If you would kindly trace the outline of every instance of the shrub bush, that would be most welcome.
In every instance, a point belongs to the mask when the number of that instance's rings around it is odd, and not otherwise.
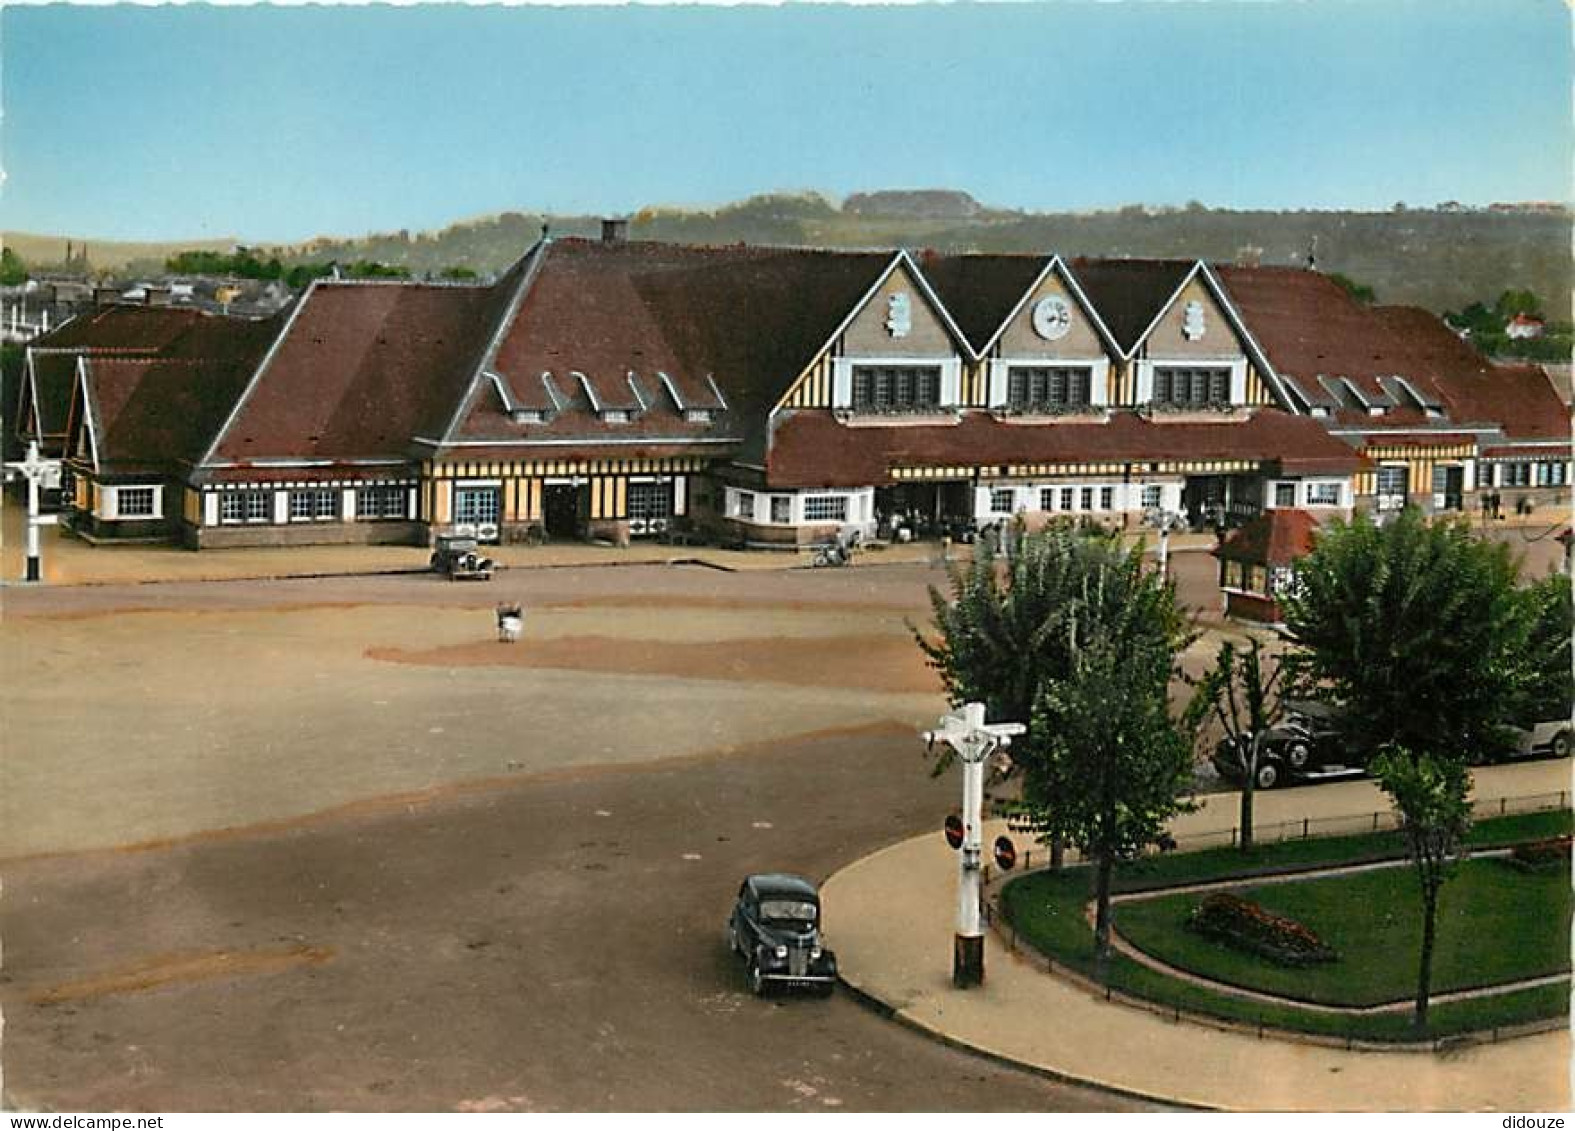
[[[1196,907],[1186,923],[1189,928],[1210,938],[1263,957],[1283,965],[1297,966],[1336,961],[1339,954],[1322,942],[1315,933],[1296,921],[1269,912],[1257,903],[1226,892],[1217,892],[1209,895]]]
[[[1564,836],[1515,845],[1506,861],[1512,866],[1522,871],[1541,872],[1569,866],[1571,862],[1572,844],[1575,844],[1575,837]]]

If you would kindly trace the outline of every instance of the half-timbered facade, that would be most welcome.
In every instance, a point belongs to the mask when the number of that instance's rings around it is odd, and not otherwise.
[[[64,325],[28,352],[30,430],[56,441],[73,479],[70,526],[93,538],[168,536],[192,546],[426,541],[435,530],[464,526],[488,541],[589,537],[621,542],[686,525],[746,545],[803,545],[850,526],[875,534],[899,516],[911,527],[1077,516],[1127,526],[1154,509],[1182,512],[1197,523],[1239,524],[1268,509],[1296,509],[1318,517],[1413,503],[1434,511],[1464,509],[1492,491],[1539,506],[1569,482],[1568,416],[1540,369],[1492,366],[1424,311],[1364,307],[1316,272],[1170,261],[669,245],[608,240],[543,240],[492,284],[319,280],[280,318],[251,322],[160,310],[115,309]]]

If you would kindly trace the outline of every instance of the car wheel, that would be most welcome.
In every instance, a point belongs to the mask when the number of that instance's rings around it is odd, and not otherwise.
[[[758,959],[751,959],[749,966],[748,975],[751,992],[758,997],[765,997],[767,986]]]
[[[1286,753],[1286,759],[1291,766],[1296,769],[1302,769],[1309,763],[1311,752],[1309,745],[1303,741],[1295,741],[1288,746]]]
[[[1280,783],[1281,777],[1281,771],[1279,765],[1274,762],[1264,762],[1257,767],[1254,777],[1256,787],[1263,790],[1272,789]]]
[[[1570,730],[1566,729],[1559,732],[1553,738],[1551,745],[1551,751],[1554,757],[1559,758],[1569,757],[1575,744],[1575,734]]]

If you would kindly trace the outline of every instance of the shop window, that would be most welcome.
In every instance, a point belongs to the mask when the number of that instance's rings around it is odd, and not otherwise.
[[[1531,485],[1531,464],[1523,462],[1509,463],[1501,465],[1501,482],[1503,486],[1514,487],[1525,487]]]
[[[1292,482],[1279,482],[1274,484],[1274,506],[1278,508],[1293,508],[1296,504],[1296,484]]]
[[[752,492],[738,491],[736,494],[734,516],[749,521],[754,521],[755,497]]]
[[[785,525],[791,523],[791,496],[772,496],[770,502],[772,523]]]
[[[1015,501],[1015,490],[1010,488],[997,488],[990,491],[990,508],[993,513],[1009,514],[1013,512]]]
[[[1144,509],[1159,509],[1162,505],[1162,487],[1158,485],[1145,485],[1142,490],[1142,505]]]

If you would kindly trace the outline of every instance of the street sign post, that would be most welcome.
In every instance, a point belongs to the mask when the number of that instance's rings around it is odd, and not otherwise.
[[[983,937],[981,907],[982,887],[981,878],[983,783],[985,762],[997,751],[1009,745],[1012,736],[1024,733],[1027,727],[1019,723],[986,724],[984,703],[972,702],[941,718],[939,728],[921,735],[929,746],[941,741],[951,746],[963,764],[963,799],[957,924],[953,955],[953,982],[959,989],[981,985],[984,977]]]

